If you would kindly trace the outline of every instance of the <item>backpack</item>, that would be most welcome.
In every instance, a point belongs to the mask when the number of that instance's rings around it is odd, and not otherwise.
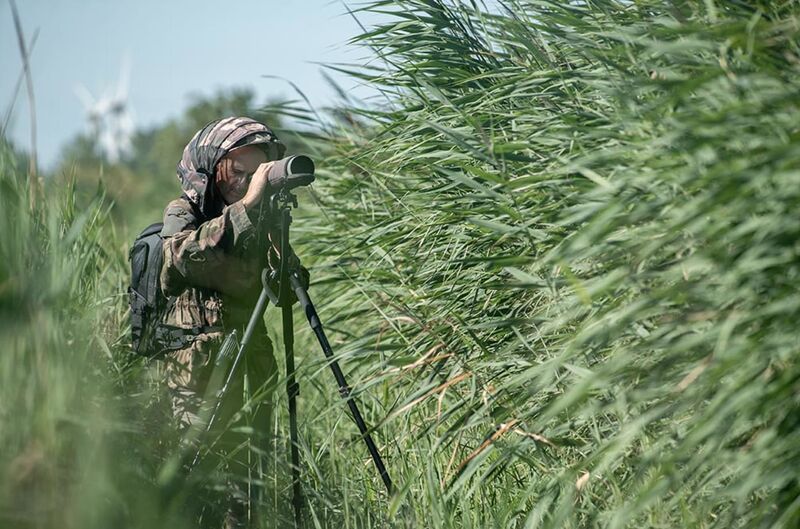
[[[162,246],[163,242],[160,234],[164,224],[160,222],[152,224],[146,228],[136,237],[130,250],[129,257],[131,272],[131,283],[128,289],[130,308],[132,348],[135,353],[146,356],[153,356],[159,352],[155,339],[158,320],[157,315],[163,314],[163,309],[167,307],[168,300],[161,292],[159,276],[163,262]]]
[[[158,222],[147,227],[136,237],[130,250],[129,257],[131,273],[131,281],[128,289],[131,324],[131,342],[133,353],[148,357],[153,357],[167,351],[185,348],[192,342],[198,333],[216,330],[211,328],[183,329],[162,323],[162,317],[175,302],[176,296],[167,297],[161,292],[160,275],[163,263],[163,239],[161,235],[164,223]],[[199,213],[195,211],[195,215],[199,218]]]

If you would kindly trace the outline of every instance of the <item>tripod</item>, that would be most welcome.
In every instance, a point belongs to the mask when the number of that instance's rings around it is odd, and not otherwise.
[[[291,293],[293,292],[314,333],[334,375],[340,395],[345,399],[368,450],[388,492],[392,493],[392,483],[381,457],[359,410],[326,336],[320,319],[301,279],[299,261],[295,255],[290,255],[289,230],[292,221],[291,209],[298,206],[296,196],[284,187],[270,198],[272,218],[280,218],[280,264],[277,270],[264,269],[262,273],[262,290],[250,318],[237,353],[220,394],[224,394],[232,378],[234,372],[257,326],[270,302],[282,308],[282,327],[287,375],[286,384],[289,416],[293,491],[293,503],[296,527],[302,527],[302,494],[300,475],[297,422],[297,398],[300,388],[295,378],[294,353],[294,328]],[[209,430],[218,411],[218,404],[208,423]],[[277,294],[269,284],[276,280],[278,285]]]

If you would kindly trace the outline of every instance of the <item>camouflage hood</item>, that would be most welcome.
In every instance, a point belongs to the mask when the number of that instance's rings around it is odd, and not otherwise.
[[[259,122],[247,117],[230,117],[211,122],[197,132],[185,148],[180,162],[177,167],[177,175],[185,194],[208,219],[218,215],[222,208],[222,201],[214,183],[217,163],[229,152],[235,148],[253,144],[261,145],[268,149],[270,160],[282,158],[286,148],[277,138],[271,129]]]

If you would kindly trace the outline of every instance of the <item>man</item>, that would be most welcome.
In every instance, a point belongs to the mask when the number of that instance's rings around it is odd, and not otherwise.
[[[200,427],[198,415],[213,368],[219,363],[216,355],[225,335],[235,330],[242,336],[261,289],[261,270],[277,257],[277,249],[270,241],[278,241],[275,221],[266,213],[269,191],[267,174],[272,162],[284,156],[285,147],[267,126],[247,117],[231,117],[210,123],[197,133],[185,148],[177,170],[184,196],[169,203],[164,214],[163,238],[164,262],[160,278],[164,295],[176,297],[176,301],[164,316],[164,323],[183,332],[186,347],[166,354],[167,382],[172,394],[174,412],[182,428]],[[263,324],[258,326],[223,401],[221,413],[214,419],[215,429],[209,440],[216,440],[213,450],[225,460],[234,490],[245,490],[241,482],[257,458],[249,448],[254,445],[264,451],[271,412],[263,395],[268,395],[277,378],[276,365],[271,342]],[[240,493],[227,517],[241,520],[246,502]],[[230,431],[250,421],[256,441]],[[246,397],[253,400],[246,413],[240,413]]]

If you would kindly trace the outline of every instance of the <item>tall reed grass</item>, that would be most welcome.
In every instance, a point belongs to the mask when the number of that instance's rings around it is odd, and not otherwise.
[[[390,507],[411,506],[394,519],[413,527],[794,527],[800,520],[798,397],[800,226],[795,217],[800,199],[798,3],[725,2],[507,1],[485,8],[474,2],[411,1],[371,3],[362,9],[382,13],[389,21],[357,38],[374,56],[366,67],[338,67],[383,92],[383,108],[350,108],[348,118],[327,131],[335,149],[315,187],[321,217],[304,228],[302,253],[314,257],[318,289],[324,288],[323,316],[337,332],[339,351],[372,418],[400,490]],[[361,506],[381,490],[373,468],[352,465],[353,458],[367,459],[329,389],[330,402],[307,400],[314,419],[306,424],[310,480],[349,497],[356,527],[374,519]],[[325,428],[333,432],[321,447],[312,441]]]
[[[0,360],[0,484],[0,527],[18,528],[183,527],[186,519],[176,494],[169,495],[156,479],[176,449],[165,401],[150,366],[132,361],[127,336],[127,280],[126,243],[117,237],[101,190],[88,207],[77,205],[73,178],[64,186],[55,178],[31,200],[26,172],[5,142],[0,145],[0,344],[4,352]]]

